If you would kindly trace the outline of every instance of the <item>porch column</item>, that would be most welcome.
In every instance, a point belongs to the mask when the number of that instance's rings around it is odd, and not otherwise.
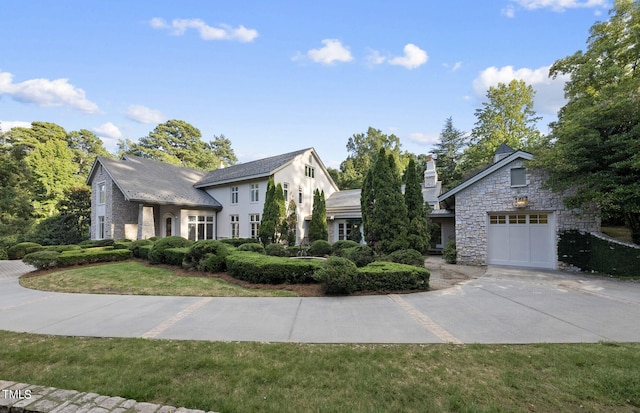
[[[149,206],[144,206],[143,204],[139,204],[138,224],[138,228],[137,239],[145,239],[156,236],[155,229],[154,208]]]

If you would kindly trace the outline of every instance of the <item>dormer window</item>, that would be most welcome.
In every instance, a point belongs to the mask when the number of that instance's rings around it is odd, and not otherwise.
[[[526,186],[526,169],[524,168],[513,168],[510,170],[511,174],[511,186],[513,187],[522,186]]]

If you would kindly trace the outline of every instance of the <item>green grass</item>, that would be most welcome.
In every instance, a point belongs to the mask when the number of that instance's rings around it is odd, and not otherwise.
[[[625,227],[602,227],[601,230],[604,234],[623,242],[632,243],[631,232],[629,228]]]
[[[275,296],[296,296],[294,292],[279,290],[248,289],[230,284],[218,278],[210,277],[184,277],[176,275],[173,271],[164,268],[147,266],[137,261],[128,261],[104,265],[88,266],[58,271],[35,277],[24,277],[20,278],[20,284],[27,288],[49,291],[77,293],[112,294],[156,295],[163,296],[212,296],[223,297],[227,296],[242,297]]]
[[[640,344],[520,345],[320,345],[204,342],[133,339],[77,338],[45,336],[0,331],[0,369],[2,379],[128,398],[161,404],[224,412],[549,412],[636,412],[640,409]]]

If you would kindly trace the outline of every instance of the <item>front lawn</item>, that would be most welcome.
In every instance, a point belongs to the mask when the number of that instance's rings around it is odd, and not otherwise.
[[[123,262],[80,267],[76,268],[32,273],[20,279],[20,284],[27,288],[49,291],[73,293],[108,294],[143,295],[174,296],[256,297],[273,296],[296,296],[295,292],[278,289],[250,289],[231,284],[210,274],[206,277],[202,276],[184,276],[184,272],[180,272],[167,268],[146,265],[138,261],[127,261]]]
[[[222,412],[587,412],[638,412],[640,407],[640,344],[447,345],[332,345],[204,342],[137,339],[57,337],[0,331],[0,365],[1,379],[129,398],[147,402]]]

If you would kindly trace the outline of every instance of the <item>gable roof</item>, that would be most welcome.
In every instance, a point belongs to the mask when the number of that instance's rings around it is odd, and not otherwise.
[[[214,170],[209,172],[200,180],[195,184],[195,188],[202,188],[220,185],[232,182],[267,177],[271,175],[279,169],[285,166],[301,155],[314,148],[307,148],[301,150],[244,163]]]
[[[87,180],[87,184],[91,182],[95,173],[96,165],[101,164],[128,201],[206,207],[221,209],[222,205],[204,191],[194,188],[194,184],[203,178],[207,172],[156,161],[132,155],[123,155],[122,159],[118,160],[104,157],[97,157]]]
[[[461,191],[467,188],[510,163],[517,159],[521,158],[527,160],[533,160],[533,154],[524,151],[518,150],[505,157],[489,166],[475,175],[453,188],[438,197],[438,202],[444,202],[448,199],[454,196]]]

